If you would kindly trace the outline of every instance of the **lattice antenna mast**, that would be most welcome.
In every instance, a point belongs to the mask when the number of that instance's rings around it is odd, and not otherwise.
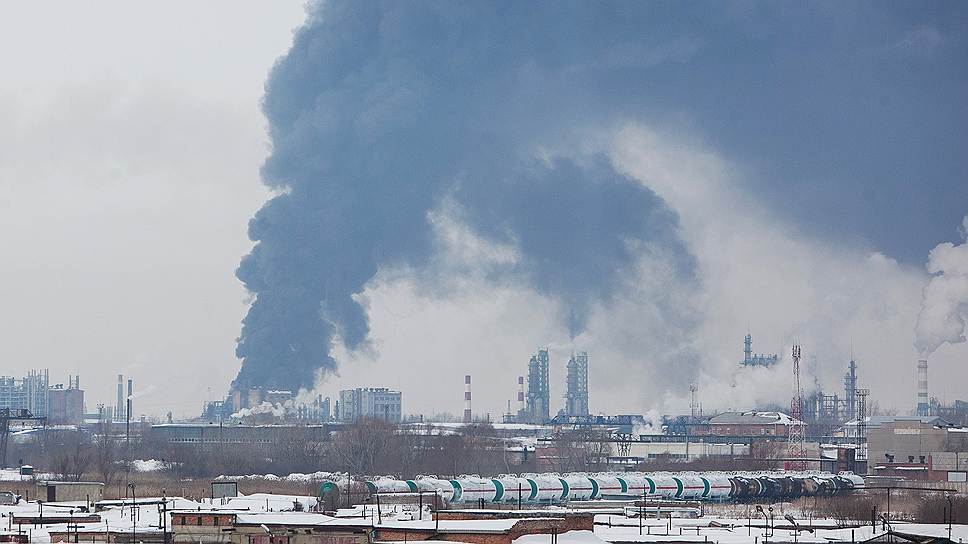
[[[803,419],[803,393],[800,378],[800,364],[801,350],[799,344],[795,344],[792,350],[794,390],[791,406],[791,416],[794,421],[790,424],[788,440],[789,455],[795,459],[790,465],[795,470],[805,470],[805,437]]]

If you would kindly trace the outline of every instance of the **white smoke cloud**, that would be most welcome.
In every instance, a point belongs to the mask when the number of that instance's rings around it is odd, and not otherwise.
[[[962,229],[963,243],[958,245],[948,242],[939,244],[930,252],[926,268],[932,276],[923,293],[923,299],[915,330],[916,336],[915,345],[922,357],[928,357],[944,343],[956,344],[965,342],[968,325],[968,215],[963,220]]]
[[[805,362],[815,355],[817,379],[828,394],[842,394],[843,376],[852,348],[859,365],[860,386],[869,388],[882,407],[896,406],[904,412],[914,407],[916,353],[910,340],[927,275],[870,249],[805,237],[777,210],[771,210],[745,189],[739,169],[712,151],[640,124],[613,133],[611,138],[593,135],[572,147],[551,146],[541,149],[544,154],[581,156],[606,150],[615,168],[652,189],[678,214],[683,238],[698,264],[699,285],[681,282],[674,260],[655,247],[641,247],[635,269],[626,270],[622,297],[594,306],[584,332],[572,340],[562,322],[559,303],[518,282],[492,280],[487,271],[515,259],[516,249],[484,240],[460,222],[460,213],[445,210],[431,216],[440,242],[436,264],[449,271],[429,276],[411,270],[383,269],[360,296],[369,310],[374,350],[361,353],[333,350],[340,363],[339,377],[317,387],[331,396],[336,389],[353,386],[386,386],[404,391],[404,413],[461,412],[463,374],[473,374],[474,413],[500,419],[510,398],[515,412],[516,376],[525,374],[529,356],[539,344],[551,346],[552,413],[563,405],[565,362],[573,349],[590,352],[590,408],[593,413],[689,413],[689,383],[699,384],[698,398],[706,413],[727,409],[746,410],[771,402],[788,407],[792,391],[790,348],[794,340],[802,344]],[[774,368],[741,368],[742,340],[749,325],[757,352],[780,353],[780,362]],[[939,352],[933,372],[966,377],[958,363],[965,351]],[[965,397],[956,380],[938,380],[938,394]],[[812,366],[802,362],[801,381],[808,392],[813,385]],[[676,323],[693,315],[702,316],[693,334]],[[448,282],[445,290],[426,288],[426,281]]]
[[[286,407],[279,403],[274,404],[264,400],[262,403],[252,408],[243,408],[237,412],[233,413],[230,417],[238,419],[255,415],[266,414],[281,418],[285,415]]]

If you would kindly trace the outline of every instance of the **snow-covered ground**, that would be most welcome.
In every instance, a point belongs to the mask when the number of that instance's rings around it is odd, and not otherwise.
[[[558,544],[587,544],[648,542],[671,543],[762,544],[764,535],[763,521],[754,519],[750,528],[747,518],[708,516],[699,518],[647,519],[640,520],[623,516],[599,514],[596,518],[595,531],[574,531],[558,534]],[[168,510],[220,509],[243,513],[250,522],[265,516],[265,520],[285,521],[298,518],[304,522],[310,517],[326,524],[369,523],[395,527],[429,527],[434,525],[427,510],[421,514],[410,505],[383,505],[379,521],[373,505],[361,505],[338,511],[335,517],[313,514],[292,512],[298,501],[305,510],[313,509],[316,497],[261,494],[254,494],[223,500],[197,502],[180,498],[169,499]],[[807,544],[825,544],[833,542],[859,542],[883,533],[882,525],[841,529],[833,519],[797,519],[797,524],[804,528],[798,532],[790,528],[790,523],[781,518],[769,540],[776,542],[803,542]],[[80,531],[134,530],[143,534],[160,532],[160,508],[156,505],[144,505],[139,508],[139,514],[132,524],[130,507],[113,506],[97,513],[101,518],[101,522],[80,525]],[[35,502],[22,502],[14,506],[0,506],[0,526],[4,529],[11,526],[10,516],[39,516],[41,507]],[[894,522],[891,528],[897,532],[948,537],[947,525]],[[481,530],[501,530],[513,524],[514,520],[491,520],[473,521],[442,521],[440,525],[466,528],[469,523]],[[21,530],[28,534],[31,542],[50,543],[49,531],[67,531],[65,524],[43,526],[23,525]],[[83,515],[79,511],[83,503],[43,504],[43,516],[60,516]],[[951,538],[956,542],[968,542],[968,525],[952,525]],[[542,544],[548,542],[548,535],[528,535],[515,540],[515,544]]]

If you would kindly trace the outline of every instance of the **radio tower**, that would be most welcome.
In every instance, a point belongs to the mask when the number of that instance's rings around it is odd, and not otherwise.
[[[802,410],[803,404],[803,394],[800,379],[800,371],[799,367],[801,352],[799,344],[794,344],[792,351],[794,386],[794,392],[791,405],[791,416],[793,420],[789,426],[788,445],[789,455],[795,459],[789,466],[795,470],[805,470],[805,441]]]

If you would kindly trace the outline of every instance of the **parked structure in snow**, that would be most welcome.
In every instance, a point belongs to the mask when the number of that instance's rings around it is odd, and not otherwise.
[[[587,352],[582,351],[572,355],[567,365],[566,394],[566,404],[565,411],[568,416],[585,416],[589,414],[588,405],[588,357]]]
[[[528,366],[528,377],[527,406],[528,420],[532,423],[544,423],[550,419],[550,412],[549,353],[547,348],[539,348],[537,352],[532,356]]]

